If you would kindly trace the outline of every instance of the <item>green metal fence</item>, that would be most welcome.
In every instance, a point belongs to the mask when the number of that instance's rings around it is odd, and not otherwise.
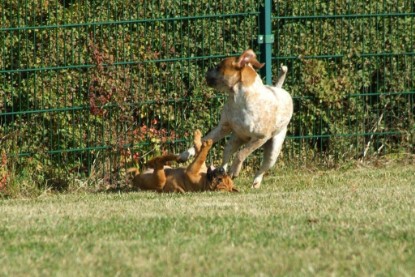
[[[339,162],[345,159],[402,152],[408,153],[414,150],[415,73],[414,2],[410,1],[267,1],[261,3],[251,0],[214,1],[208,0],[194,1],[132,0],[126,1],[38,0],[23,2],[16,0],[0,0],[0,136],[4,165],[18,174],[30,174],[40,182],[64,175],[74,179],[87,177],[113,184],[120,180],[121,169],[164,151],[181,151],[189,145],[192,132],[196,127],[206,132],[216,124],[225,97],[205,87],[204,76],[207,68],[227,55],[236,55],[252,47],[268,65],[262,74],[266,83],[275,78],[280,62],[288,65],[289,73],[284,87],[291,92],[295,100],[295,112],[283,154],[283,161],[307,163],[317,160]],[[212,159],[219,157],[221,152],[219,145],[213,152]]]
[[[328,161],[348,157],[359,158],[400,152],[413,153],[415,140],[414,133],[415,47],[415,5],[413,1],[276,1],[272,15],[273,25],[272,29],[276,38],[273,64],[285,63],[291,68],[286,86],[296,99],[295,115],[291,125],[291,139],[288,146],[293,157],[315,157],[323,152]]]

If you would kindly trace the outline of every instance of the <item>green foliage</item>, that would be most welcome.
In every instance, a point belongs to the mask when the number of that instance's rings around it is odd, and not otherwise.
[[[0,5],[0,135],[3,151],[7,153],[7,167],[13,177],[8,179],[11,186],[32,170],[38,187],[51,186],[58,189],[70,186],[75,180],[88,178],[91,185],[121,185],[124,167],[138,166],[150,156],[167,151],[181,152],[190,142],[189,136],[197,127],[205,133],[216,124],[225,97],[205,87],[204,76],[207,68],[227,54],[235,55],[248,48],[256,48],[258,0],[218,2],[208,0],[194,1],[152,1],[130,0],[85,1],[81,0],[50,1],[40,0],[25,2],[9,0]],[[296,99],[295,114],[283,155],[291,161],[304,161],[317,156],[337,162],[347,158],[360,156],[370,141],[368,154],[393,152],[399,148],[414,149],[414,20],[412,16],[393,16],[386,13],[410,13],[414,8],[410,1],[401,1],[398,6],[389,1],[351,1],[335,2],[319,1],[274,1],[273,28],[276,37],[274,75],[280,61],[289,65],[289,73],[285,86]],[[212,153],[212,159],[217,160],[220,154],[219,145]]]
[[[224,56],[251,47],[249,38],[255,36],[256,14],[256,1],[235,1],[229,5],[207,1],[189,2],[183,5],[181,1],[174,4],[166,1],[36,1],[23,4],[16,0],[12,0],[0,6],[0,14],[2,21],[0,35],[0,63],[2,70],[0,77],[1,107],[6,113],[1,115],[0,129],[3,134],[15,133],[17,140],[9,151],[11,155],[29,157],[41,170],[40,186],[47,184],[48,180],[63,179],[71,182],[75,176],[82,178],[89,176],[92,184],[118,184],[120,170],[128,166],[136,166],[151,156],[166,151],[173,151],[175,146],[185,147],[193,130],[199,128],[206,132],[215,123],[212,119],[212,109],[217,109],[221,97],[206,88],[203,77],[212,55]],[[29,167],[27,159],[16,159],[15,171],[22,172]],[[226,17],[217,18],[219,9]]]
[[[415,106],[414,101],[415,82],[414,73],[414,19],[409,14],[415,10],[412,1],[400,1],[398,6],[394,1],[330,1],[274,1],[275,15],[274,26],[277,36],[274,52],[280,62],[288,63],[290,70],[286,88],[296,96],[295,116],[291,126],[291,133],[299,138],[292,146],[300,152],[309,149],[314,155],[333,156],[338,160],[350,157],[354,158],[372,154],[383,154],[401,149],[414,149],[413,140],[415,132],[413,126]],[[369,152],[364,153],[365,147],[370,144]],[[401,14],[395,17],[392,13]]]

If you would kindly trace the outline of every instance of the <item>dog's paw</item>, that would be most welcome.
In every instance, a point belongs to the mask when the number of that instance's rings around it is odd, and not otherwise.
[[[190,157],[194,156],[195,154],[195,149],[193,148],[191,148],[179,154],[177,158],[177,162],[182,163],[188,161]]]
[[[255,189],[259,189],[261,185],[261,183],[259,182],[255,182],[252,184],[252,188]]]
[[[263,177],[263,174],[259,174],[261,175],[256,176],[254,179],[252,186],[253,189],[258,189],[260,188]]]
[[[190,157],[189,153],[186,151],[184,152],[183,152],[178,156],[177,161],[177,162],[182,163],[187,162]]]

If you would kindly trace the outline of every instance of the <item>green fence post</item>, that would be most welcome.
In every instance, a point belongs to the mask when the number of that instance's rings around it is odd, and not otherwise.
[[[265,77],[265,83],[271,86],[272,82],[272,45],[274,41],[274,36],[271,31],[271,4],[272,4],[271,0],[265,0],[263,5],[260,6],[259,27],[258,44],[260,45],[261,57],[261,62],[265,62],[265,65],[261,71],[261,75]]]

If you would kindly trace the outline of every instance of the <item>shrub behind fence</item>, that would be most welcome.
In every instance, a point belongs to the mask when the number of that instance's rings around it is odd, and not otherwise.
[[[16,0],[0,1],[0,135],[3,167],[1,173],[10,182],[30,177],[34,183],[65,187],[68,183],[88,178],[103,184],[117,184],[122,178],[124,168],[144,161],[149,157],[167,151],[179,152],[189,146],[193,130],[198,127],[205,133],[217,123],[225,96],[205,87],[204,76],[207,68],[227,55],[237,55],[247,48],[253,48],[260,56],[258,42],[261,3],[252,0],[212,1],[133,1],[50,1],[38,0],[22,5]],[[381,2],[377,1],[316,1],[274,1],[272,8],[272,31],[274,36],[272,66],[275,79],[280,62],[289,65],[289,74],[284,86],[295,97],[295,112],[284,149],[282,161],[299,164],[318,161],[336,163],[347,159],[414,151],[415,72],[414,1]],[[219,144],[212,153],[211,160],[217,160],[221,153]]]

